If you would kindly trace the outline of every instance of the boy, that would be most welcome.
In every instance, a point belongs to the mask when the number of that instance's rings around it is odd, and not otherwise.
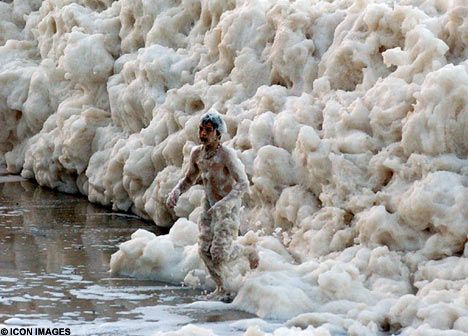
[[[259,262],[256,250],[252,247],[245,247],[232,243],[238,236],[239,222],[239,211],[241,204],[241,195],[248,190],[249,184],[243,165],[233,150],[223,146],[220,142],[221,136],[226,130],[226,126],[219,113],[209,112],[201,117],[199,128],[199,138],[202,144],[194,148],[191,153],[189,165],[186,174],[169,194],[166,204],[172,209],[176,204],[179,196],[193,185],[200,175],[205,189],[205,198],[203,202],[203,211],[198,222],[199,234],[199,253],[216,285],[216,289],[209,297],[218,297],[225,302],[231,302],[234,294],[226,289],[224,285],[225,269],[227,263],[237,258],[242,254],[247,256],[251,269],[256,268]]]

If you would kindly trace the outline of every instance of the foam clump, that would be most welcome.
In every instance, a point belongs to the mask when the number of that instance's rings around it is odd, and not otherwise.
[[[238,292],[233,306],[265,318],[277,318],[287,323],[271,335],[301,334],[307,335],[396,333],[402,335],[460,335],[468,332],[467,290],[468,224],[468,108],[468,8],[465,1],[407,0],[387,1],[201,1],[16,0],[0,3],[0,162],[8,171],[61,191],[86,195],[89,201],[136,214],[171,230],[161,237],[140,229],[111,257],[112,272],[210,289],[213,285],[197,252],[197,221],[202,210],[203,187],[195,185],[180,197],[174,210],[166,206],[167,195],[185,171],[192,148],[198,143],[198,121],[205,112],[216,110],[225,118],[224,145],[235,151],[245,167],[251,186],[243,201],[240,244],[255,246],[261,256],[258,269],[250,272],[244,259],[231,265],[231,284]],[[258,326],[250,326],[245,335],[270,335]],[[206,333],[189,325],[175,334]]]
[[[182,283],[189,272],[195,273],[199,273],[199,277],[206,277],[204,270],[195,245],[197,236],[197,228],[195,224],[184,219],[179,219],[171,229],[168,235],[157,236],[148,231],[140,229],[133,233],[130,240],[124,243],[119,246],[119,251],[112,255],[111,262],[111,272],[118,274],[122,274],[142,278],[151,278],[169,282]]]

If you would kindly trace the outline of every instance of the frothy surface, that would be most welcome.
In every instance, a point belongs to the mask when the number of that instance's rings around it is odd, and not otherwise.
[[[170,235],[154,237],[144,231],[136,231],[130,241],[123,243],[110,264],[114,272],[210,288],[210,282],[197,255],[195,242],[202,190],[196,185],[183,195],[173,213],[163,202],[178,179],[197,139],[198,118],[213,107],[223,115],[228,129],[223,144],[234,149],[246,168],[252,190],[245,198],[240,243],[258,245],[261,260],[258,271],[248,272],[244,263],[233,264],[233,282],[240,292],[233,305],[263,317],[290,319],[289,326],[311,326],[310,333],[343,332],[359,335],[398,332],[404,335],[461,335],[468,332],[467,270],[468,198],[468,40],[468,6],[464,0],[339,1],[157,1],[16,1],[0,4],[0,123],[0,161],[10,171],[61,191],[83,193],[91,201],[134,213],[171,229]],[[250,335],[262,334],[251,328]]]

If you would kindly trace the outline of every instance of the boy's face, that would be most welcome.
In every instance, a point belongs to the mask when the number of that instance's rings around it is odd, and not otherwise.
[[[201,143],[205,145],[214,143],[218,140],[218,136],[216,131],[211,122],[208,122],[200,124],[199,129],[199,138],[201,142]]]

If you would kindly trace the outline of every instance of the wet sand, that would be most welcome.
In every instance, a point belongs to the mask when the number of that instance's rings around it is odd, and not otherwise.
[[[108,273],[110,256],[116,251],[119,243],[128,240],[133,232],[140,228],[159,234],[166,233],[153,224],[130,214],[114,213],[103,207],[89,203],[85,197],[63,194],[14,177],[0,176],[0,322],[7,325],[56,326],[72,327],[72,335],[148,335],[157,330],[174,330],[188,323],[219,325],[219,334],[235,334],[240,331],[227,322],[254,317],[249,314],[231,310],[225,304],[203,302],[203,296],[200,290],[160,282],[119,277],[113,277]]]

